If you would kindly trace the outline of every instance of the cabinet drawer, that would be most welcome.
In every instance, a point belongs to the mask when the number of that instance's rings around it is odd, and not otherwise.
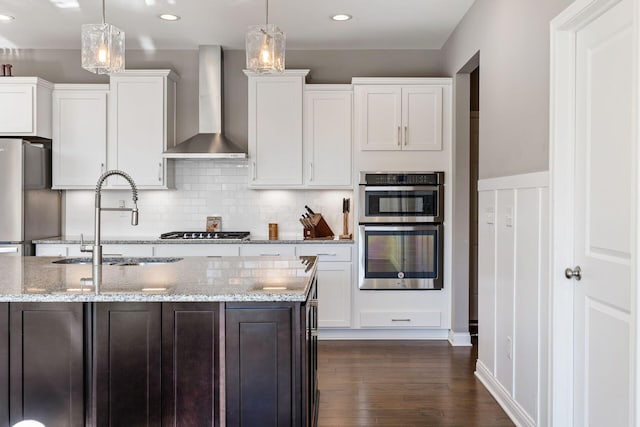
[[[155,250],[154,255],[163,257],[172,256],[238,256],[239,252],[239,248],[238,245],[232,244],[161,244],[155,246]]]
[[[295,249],[294,245],[274,244],[251,244],[249,245],[242,245],[240,248],[240,256],[295,256]]]
[[[64,257],[68,256],[68,248],[66,245],[50,244],[52,245],[46,244],[36,244],[36,256],[49,256]]]
[[[419,312],[360,312],[360,321],[361,327],[366,328],[380,327],[385,328],[403,328],[426,327],[441,327],[441,311]]]
[[[107,244],[103,246],[103,257],[107,256],[112,255],[127,257],[150,257],[154,255],[153,250],[153,245],[143,244]],[[85,253],[84,256],[91,256],[91,253]]]
[[[320,261],[351,261],[351,257],[352,247],[349,245],[333,245],[321,244],[317,245],[309,244],[305,244],[296,246],[296,256],[318,256]]]

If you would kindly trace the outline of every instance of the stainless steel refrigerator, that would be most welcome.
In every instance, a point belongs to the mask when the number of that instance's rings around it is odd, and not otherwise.
[[[33,141],[11,138],[0,138],[0,256],[35,255],[33,240],[61,235],[61,193],[51,189],[51,145],[49,140]]]

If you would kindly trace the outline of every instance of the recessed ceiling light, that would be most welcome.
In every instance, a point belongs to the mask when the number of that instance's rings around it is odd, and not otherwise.
[[[346,21],[352,19],[352,16],[347,14],[337,14],[333,16],[332,15],[332,20],[337,21]]]
[[[9,15],[1,14],[0,15],[0,22],[7,22],[11,21],[15,19],[15,17]]]
[[[159,15],[159,17],[160,19],[168,21],[176,21],[180,19],[180,16],[179,16],[172,14],[163,14]]]

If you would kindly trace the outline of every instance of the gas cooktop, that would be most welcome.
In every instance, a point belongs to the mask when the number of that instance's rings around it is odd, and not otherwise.
[[[164,233],[159,237],[162,239],[171,239],[194,240],[249,240],[250,232],[243,231],[239,232],[233,231],[205,232],[199,231],[173,231],[171,232]]]

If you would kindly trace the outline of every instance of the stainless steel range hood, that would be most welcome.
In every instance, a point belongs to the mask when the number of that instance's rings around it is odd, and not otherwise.
[[[214,45],[199,46],[199,133],[163,153],[163,158],[186,159],[243,159],[247,157],[246,151],[227,139],[223,134],[222,95],[222,51],[220,46]]]

